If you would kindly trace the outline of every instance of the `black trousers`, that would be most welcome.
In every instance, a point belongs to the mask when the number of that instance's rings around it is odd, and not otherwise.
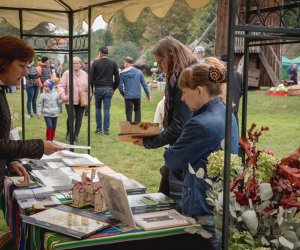
[[[141,99],[139,98],[137,99],[125,99],[125,104],[126,120],[131,123],[132,123],[132,114],[134,110],[134,123],[138,123],[141,122]]]

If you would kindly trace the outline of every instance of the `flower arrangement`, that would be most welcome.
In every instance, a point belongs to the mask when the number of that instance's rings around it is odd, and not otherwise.
[[[279,161],[272,152],[265,150],[257,150],[256,145],[262,133],[269,130],[268,127],[263,127],[259,130],[255,130],[257,124],[252,124],[251,128],[247,131],[248,138],[240,138],[240,144],[246,155],[245,163],[241,165],[241,159],[236,155],[231,155],[230,165],[231,169],[230,198],[230,202],[229,209],[231,221],[229,230],[231,235],[230,244],[230,250],[263,249],[262,247],[268,247],[265,249],[300,249],[300,148],[288,156]],[[221,233],[222,225],[223,185],[224,151],[218,151],[213,153],[208,157],[207,174],[212,179],[205,179],[211,183],[212,189],[207,191],[207,202],[215,208],[216,225],[217,233]]]

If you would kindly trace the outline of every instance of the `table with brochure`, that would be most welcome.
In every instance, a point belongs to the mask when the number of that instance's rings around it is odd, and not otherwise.
[[[22,219],[23,214],[29,216],[37,213],[31,208],[22,208],[16,199],[14,192],[17,188],[19,193],[17,197],[27,192],[19,192],[20,187],[17,187],[15,182],[6,177],[4,184],[5,215],[5,219],[10,228],[11,233],[17,244],[19,249],[33,249],[31,250],[44,249],[99,249],[100,244],[102,249],[142,249],[166,249],[167,245],[180,247],[182,248],[186,247],[188,243],[190,249],[202,247],[200,249],[211,249],[209,242],[199,235],[189,233],[185,231],[188,226],[184,226],[146,231],[139,227],[133,228],[119,222],[103,229],[83,239],[79,239],[63,234],[38,226],[32,224],[24,223]],[[63,203],[68,200],[60,197],[58,199]],[[101,216],[111,216],[106,213],[101,213]],[[51,189],[42,190],[48,193]]]

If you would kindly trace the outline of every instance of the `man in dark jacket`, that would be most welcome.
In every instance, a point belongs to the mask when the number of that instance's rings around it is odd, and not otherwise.
[[[125,100],[125,104],[126,120],[132,124],[132,111],[134,110],[135,115],[134,116],[134,123],[138,123],[141,122],[141,86],[142,86],[147,97],[148,101],[151,101],[151,96],[144,77],[143,73],[138,69],[134,67],[134,60],[130,57],[126,57],[124,61],[124,65],[125,69],[120,73],[120,82],[118,88],[121,94]]]
[[[91,87],[93,92],[95,96],[96,120],[96,125],[97,125],[95,133],[102,134],[102,113],[101,115],[102,103],[103,103],[104,112],[103,127],[103,131],[105,135],[109,135],[110,117],[110,109],[112,97],[115,90],[118,86],[119,82],[119,70],[116,62],[108,58],[108,51],[107,47],[102,47],[99,49],[100,53],[100,59],[96,60],[92,65],[91,72]]]

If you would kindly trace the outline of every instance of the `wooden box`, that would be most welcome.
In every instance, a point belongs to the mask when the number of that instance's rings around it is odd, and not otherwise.
[[[294,85],[289,87],[288,88],[288,95],[291,96],[295,96],[300,95],[300,85]]]
[[[145,122],[141,122],[137,124],[132,124],[126,121],[122,121],[120,122],[119,123],[119,133],[118,133],[120,142],[121,141],[133,141],[131,136],[139,136],[143,137],[156,135],[160,133],[159,123]]]

